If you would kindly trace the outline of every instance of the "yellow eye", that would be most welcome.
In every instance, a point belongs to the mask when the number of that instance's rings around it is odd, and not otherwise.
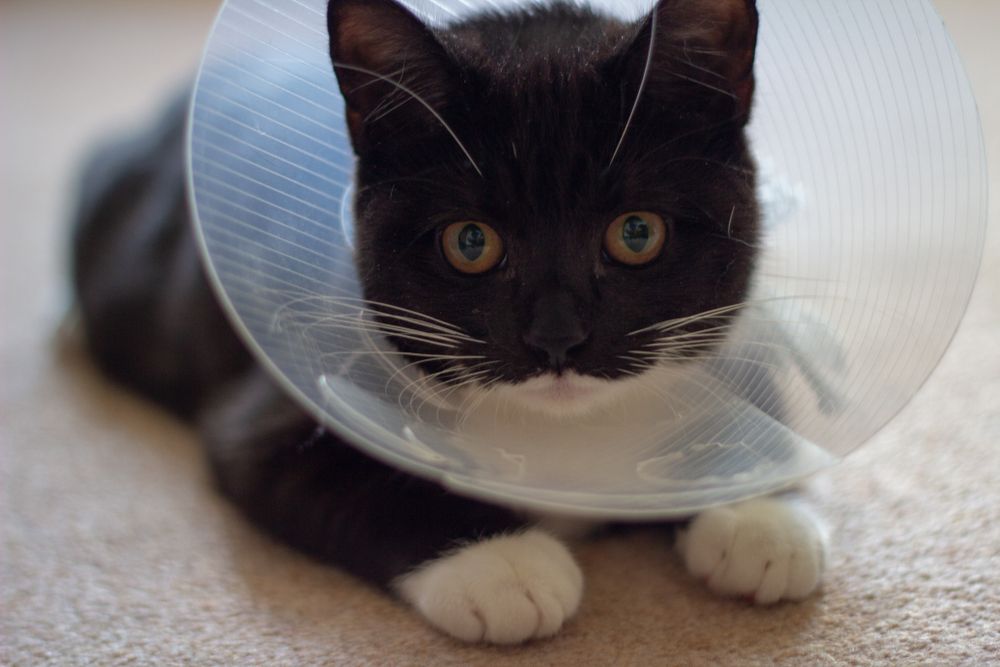
[[[445,257],[452,266],[463,273],[478,274],[488,271],[498,265],[504,256],[504,245],[498,234],[490,226],[477,222],[457,222],[446,227],[442,236],[442,246]]]
[[[604,243],[606,251],[615,260],[627,265],[636,266],[648,263],[657,257],[662,249],[666,239],[667,231],[664,221],[660,216],[650,212],[630,212],[616,218],[606,231]]]

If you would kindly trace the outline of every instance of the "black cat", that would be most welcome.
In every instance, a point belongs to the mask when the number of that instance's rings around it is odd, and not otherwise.
[[[332,60],[346,103],[349,131],[357,157],[357,261],[366,299],[410,310],[419,329],[421,317],[449,323],[455,332],[454,356],[486,360],[466,391],[499,388],[512,405],[560,418],[620,399],[636,377],[695,360],[719,343],[719,335],[657,355],[631,354],[669,339],[660,323],[685,322],[677,332],[694,337],[737,316],[753,278],[759,222],[752,160],[745,135],[753,94],[757,14],[753,0],[662,0],[635,25],[569,4],[479,15],[433,30],[393,0],[332,0],[327,11]],[[460,639],[511,642],[551,635],[576,611],[582,595],[582,575],[564,544],[540,520],[506,508],[472,501],[376,462],[322,429],[280,390],[251,358],[217,306],[198,261],[184,190],[184,104],[177,105],[152,135],[108,150],[88,168],[74,241],[73,275],[90,351],[105,373],[197,424],[220,487],[251,519],[277,537],[405,598],[438,628]],[[680,535],[679,546],[688,568],[719,592],[754,596],[761,603],[805,597],[819,584],[824,550],[822,532],[806,512],[782,499],[763,499],[703,512]],[[463,376],[461,362],[434,357],[424,338],[400,334],[391,341],[445,383]]]

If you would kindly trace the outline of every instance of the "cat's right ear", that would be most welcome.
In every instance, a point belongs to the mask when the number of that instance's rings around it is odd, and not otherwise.
[[[639,87],[639,82],[649,76],[649,89],[670,91],[676,84],[686,82],[709,91],[716,91],[730,98],[734,103],[735,119],[745,123],[748,119],[754,90],[754,64],[759,18],[755,0],[659,0],[639,28],[627,51],[630,70],[629,78]]]
[[[331,59],[346,105],[347,121],[355,151],[362,152],[369,129],[389,114],[395,114],[412,105],[408,118],[417,117],[432,123],[432,115],[426,107],[437,110],[443,107],[452,91],[450,59],[427,25],[394,0],[330,0],[327,13]]]

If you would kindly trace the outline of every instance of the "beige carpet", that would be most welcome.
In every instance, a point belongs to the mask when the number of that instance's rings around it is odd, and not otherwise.
[[[111,389],[78,361],[58,361],[50,340],[61,306],[60,228],[72,161],[95,134],[141,116],[190,66],[211,18],[212,2],[0,0],[0,252],[0,448],[0,662],[11,664],[556,664],[1000,664],[1000,240],[994,223],[986,265],[970,313],[944,362],[915,401],[870,444],[838,468],[814,479],[808,491],[837,532],[824,592],[803,604],[761,609],[713,597],[684,575],[655,536],[643,534],[587,544],[577,551],[589,581],[583,611],[557,639],[512,650],[462,646],[435,634],[405,609],[334,570],[309,561],[263,538],[213,494],[191,433],[154,410]],[[940,4],[968,63],[984,114],[994,171],[1000,174],[1000,81],[996,74],[1000,2],[949,0]]]

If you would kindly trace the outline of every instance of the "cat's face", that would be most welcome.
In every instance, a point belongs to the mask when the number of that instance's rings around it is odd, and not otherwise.
[[[726,326],[749,290],[758,232],[753,170],[744,135],[753,86],[752,66],[757,14],[747,0],[677,0],[661,2],[644,22],[632,26],[567,6],[504,17],[482,17],[433,33],[391,0],[334,0],[330,6],[331,51],[347,105],[348,124],[358,157],[357,260],[366,298],[380,307],[391,340],[427,372],[446,384],[498,388],[529,406],[566,414],[614,395],[614,385],[654,367],[708,354],[724,338]]]

